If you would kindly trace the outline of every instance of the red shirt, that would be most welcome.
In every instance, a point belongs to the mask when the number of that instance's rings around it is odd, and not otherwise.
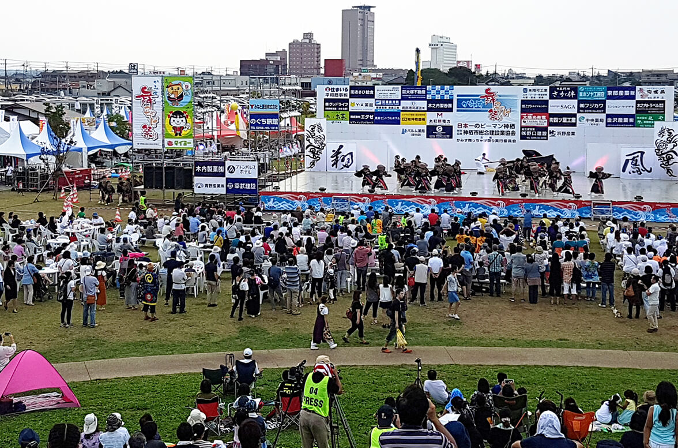
[[[225,213],[225,217],[234,219],[236,212],[234,211],[226,211]]]
[[[645,227],[639,227],[638,230],[639,235],[645,237],[648,232],[648,229]]]
[[[434,213],[430,213],[428,216],[428,219],[431,226],[434,226],[438,224],[439,218],[438,214]]]

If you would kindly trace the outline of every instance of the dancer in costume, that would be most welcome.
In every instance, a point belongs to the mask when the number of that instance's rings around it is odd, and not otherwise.
[[[592,194],[604,194],[604,189],[603,180],[611,177],[613,174],[604,172],[604,166],[597,166],[594,171],[590,172],[588,177],[594,180],[590,192]]]
[[[567,166],[566,171],[562,172],[562,176],[563,180],[562,184],[557,189],[556,193],[563,193],[570,194],[574,196],[575,192],[573,188],[572,179],[572,175],[575,171],[571,171],[569,166]]]

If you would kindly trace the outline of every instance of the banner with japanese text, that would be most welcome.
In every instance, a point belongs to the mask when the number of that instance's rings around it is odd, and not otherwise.
[[[226,178],[226,194],[233,194],[254,195],[258,195],[258,165],[256,161],[233,161],[229,160],[225,162]]]
[[[223,160],[211,160],[209,161],[195,161],[194,168],[194,194],[226,194],[226,175],[225,164]]]
[[[162,78],[158,76],[132,76],[132,123],[133,145],[134,149],[148,149],[159,150],[163,148],[163,87]]]
[[[454,142],[463,144],[470,143],[516,144],[519,140],[519,124],[520,114],[518,92],[515,88],[502,89],[502,93],[495,87],[485,87],[469,88],[456,93],[456,117]]]
[[[305,169],[308,171],[327,171],[327,162],[326,158],[327,142],[327,134],[326,130],[327,124],[327,120],[323,119],[315,119],[307,118],[305,121],[304,144],[304,151]]]
[[[164,76],[163,81],[165,150],[193,150],[194,123],[194,103],[193,78],[189,76]]]
[[[249,117],[250,131],[279,131],[279,123],[280,101],[277,99],[249,99]]]

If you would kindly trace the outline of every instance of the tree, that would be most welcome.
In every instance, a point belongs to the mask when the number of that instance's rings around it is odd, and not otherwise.
[[[450,80],[450,85],[477,85],[477,80],[476,75],[469,69],[466,67],[458,66],[449,69],[447,75]]]
[[[64,139],[68,134],[70,130],[70,123],[65,118],[66,113],[62,104],[60,104],[53,106],[49,103],[44,103],[45,109],[44,114],[52,130],[57,138]]]
[[[131,129],[130,123],[120,114],[116,114],[108,116],[108,123],[114,133],[119,137],[128,140],[130,135]]]
[[[414,70],[410,69],[407,73],[405,83],[405,85],[414,85],[415,83],[415,75]]]

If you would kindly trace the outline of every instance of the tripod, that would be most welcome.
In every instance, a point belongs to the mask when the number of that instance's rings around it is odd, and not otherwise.
[[[421,380],[421,376],[422,366],[421,358],[416,358],[415,362],[417,365],[417,377],[414,383],[418,387],[423,389],[423,384]]]
[[[337,396],[331,396],[330,401],[330,440],[332,448],[339,448],[339,440],[340,430],[339,425],[341,424],[347,437],[349,448],[356,448],[356,443],[349,425],[346,419],[343,409]]]

